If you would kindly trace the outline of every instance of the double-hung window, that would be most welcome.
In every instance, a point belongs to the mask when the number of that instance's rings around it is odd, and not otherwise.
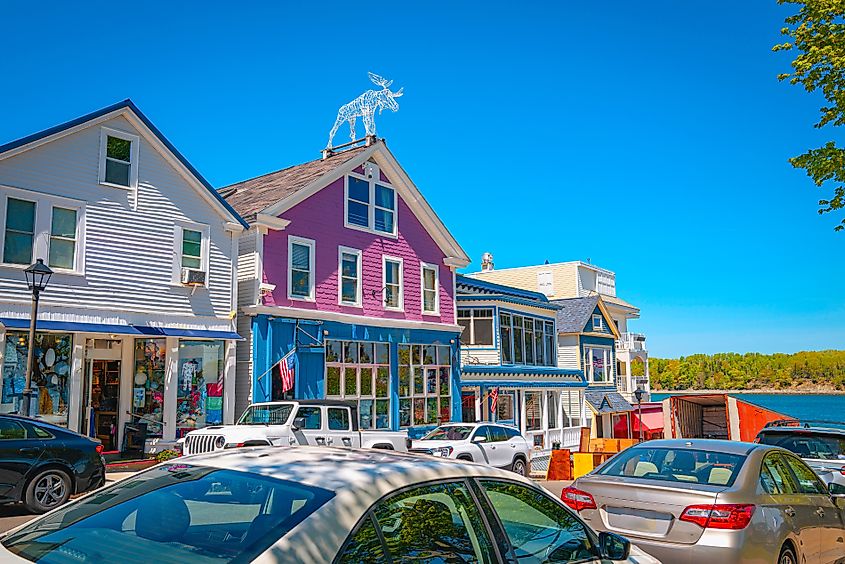
[[[338,281],[339,287],[339,303],[343,305],[360,307],[362,303],[362,291],[361,287],[362,279],[362,252],[359,250],[340,246],[339,249]]]
[[[315,293],[315,259],[315,244],[313,240],[289,236],[288,263],[288,295],[290,299],[314,301]]]
[[[35,231],[36,209],[36,203],[31,201],[13,198],[7,198],[3,263],[28,265],[32,263],[32,257]]]
[[[584,367],[588,382],[599,383],[608,383],[612,381],[613,372],[612,355],[610,347],[599,347],[585,347],[585,358]]]
[[[346,209],[345,226],[357,229],[362,229],[378,233],[396,235],[396,224],[397,198],[395,189],[379,180],[379,176],[377,172],[370,178],[364,178],[351,174],[346,177]]]
[[[181,255],[181,267],[199,270],[202,268],[202,241],[203,237],[201,231],[194,230],[186,228],[182,230]]]
[[[4,187],[3,192],[9,195],[0,195],[5,204],[2,250],[2,263],[12,265],[28,266],[37,259],[43,259],[51,268],[68,273],[79,273],[83,272],[84,238],[84,204],[70,199]]]
[[[137,186],[138,169],[139,137],[125,132],[102,127],[101,132],[100,167],[99,181],[105,184],[127,188],[133,188]]]
[[[403,262],[401,258],[383,256],[383,271],[384,303],[385,309],[402,311],[404,308],[403,285]]]
[[[421,263],[421,281],[422,303],[422,314],[439,314],[439,274],[437,266],[432,264]]]
[[[77,232],[77,210],[53,206],[52,211],[48,261],[50,267],[71,270],[75,269],[75,259]]]
[[[458,309],[458,322],[464,329],[461,335],[461,343],[465,345],[494,345],[493,330],[493,309]]]
[[[595,313],[592,317],[593,330],[597,332],[604,332],[605,329],[602,316]]]

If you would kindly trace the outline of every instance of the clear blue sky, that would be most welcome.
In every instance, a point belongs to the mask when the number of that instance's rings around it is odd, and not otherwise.
[[[482,251],[494,252],[498,267],[583,259],[616,271],[619,295],[641,307],[642,316],[631,328],[646,333],[653,357],[721,351],[791,351],[842,347],[845,334],[845,235],[831,231],[838,219],[816,215],[818,192],[786,159],[842,132],[813,130],[820,100],[775,79],[788,68],[789,57],[770,52],[788,9],[769,1],[676,2],[417,3],[363,2],[239,3],[237,13],[224,3],[105,3],[4,3],[2,40],[5,50],[0,97],[0,141],[12,140],[130,96],[213,184],[219,186],[317,157],[339,106],[370,86],[365,73],[371,69],[406,89],[398,113],[379,117],[379,132],[474,261],[468,270],[476,270]]]

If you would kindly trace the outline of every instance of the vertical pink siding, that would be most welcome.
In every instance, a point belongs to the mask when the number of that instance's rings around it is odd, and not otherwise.
[[[264,242],[264,280],[277,286],[272,295],[264,298],[264,304],[337,312],[375,317],[454,323],[453,275],[450,269],[443,265],[444,254],[401,198],[399,196],[397,214],[398,234],[396,238],[369,233],[344,227],[344,179],[341,178],[280,216],[292,222],[284,231],[270,231]],[[287,286],[288,238],[291,235],[315,240],[316,291],[315,303],[288,299]],[[362,307],[341,306],[338,302],[338,246],[362,250]],[[383,254],[403,259],[404,312],[386,311],[383,306],[382,261]],[[421,311],[421,262],[439,265],[440,315],[423,315]]]

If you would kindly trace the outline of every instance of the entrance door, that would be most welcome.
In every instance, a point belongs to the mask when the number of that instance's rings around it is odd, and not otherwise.
[[[477,398],[475,390],[464,390],[462,393],[462,422],[473,423],[481,420],[476,413],[476,406]]]
[[[120,360],[97,360],[91,359],[88,364],[87,378],[88,386],[88,418],[87,425],[88,435],[100,439],[106,451],[120,450],[117,442],[118,430],[120,383]]]

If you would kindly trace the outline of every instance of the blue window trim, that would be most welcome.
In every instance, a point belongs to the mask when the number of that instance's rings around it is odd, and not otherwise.
[[[498,314],[499,306],[495,305],[485,306],[480,305],[466,306],[457,305],[456,308],[458,311],[463,310],[472,310],[493,309],[493,322],[494,344],[492,347],[486,346],[481,347],[473,345],[468,345],[461,343],[461,347],[474,351],[494,351],[492,350],[500,351],[500,334],[498,328],[499,324],[498,319]]]
[[[499,344],[501,365],[506,366],[542,367],[557,368],[557,329],[556,318],[543,316],[512,309],[500,307],[496,319],[496,324],[499,325],[499,317],[503,312],[512,316],[517,315],[524,317],[529,317],[535,320],[541,320],[544,322],[551,322],[553,325],[554,344],[552,358],[553,364],[546,364],[542,365],[519,363],[511,362],[507,364],[504,360],[504,354]],[[513,346],[513,330],[511,330],[510,341],[511,339],[511,349]],[[544,350],[547,344],[544,330]],[[496,327],[497,331],[500,333],[500,327]],[[548,350],[544,355],[548,358]]]

